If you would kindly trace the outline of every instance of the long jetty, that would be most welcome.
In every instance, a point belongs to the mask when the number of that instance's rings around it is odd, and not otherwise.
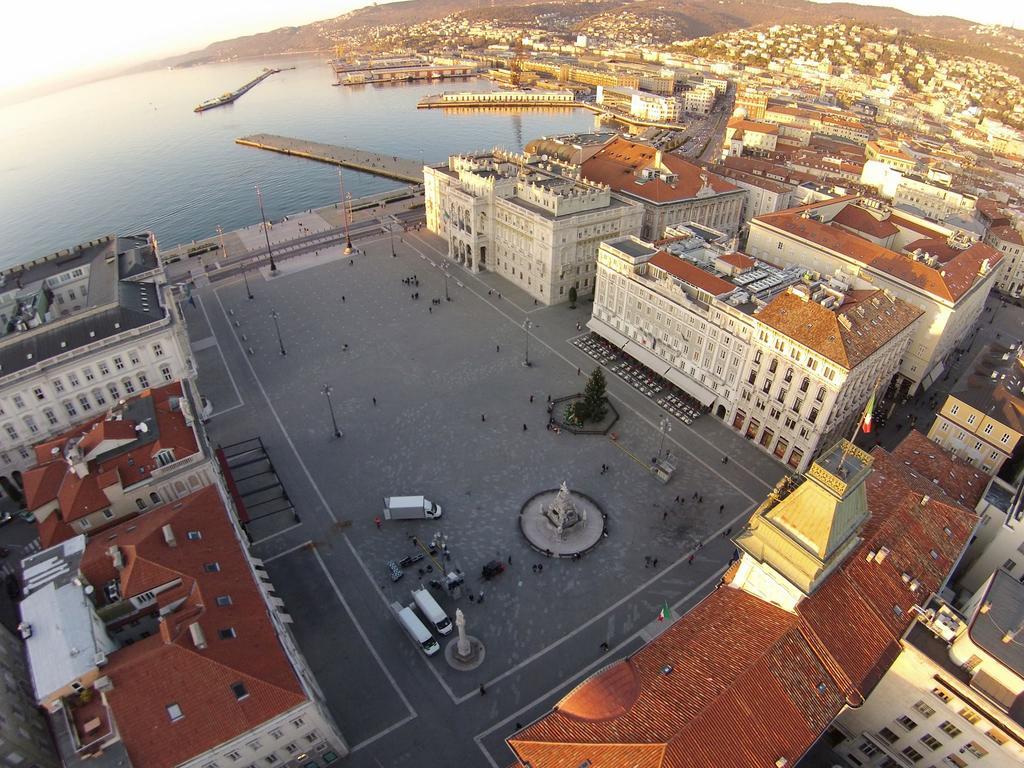
[[[423,164],[415,160],[353,148],[267,134],[256,134],[239,138],[234,141],[239,144],[343,167],[402,181],[419,184],[423,183]]]
[[[214,99],[211,99],[198,105],[193,111],[199,113],[232,103],[267,78],[284,70],[274,68],[268,68],[255,78],[239,88]]]

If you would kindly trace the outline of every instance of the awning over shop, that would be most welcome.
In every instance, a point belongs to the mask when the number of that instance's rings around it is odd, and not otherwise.
[[[709,406],[713,403],[717,396],[710,390],[674,367],[670,367],[661,375],[665,378],[696,399],[704,406]]]
[[[650,369],[653,373],[660,374],[669,365],[666,361],[655,354],[642,345],[634,341],[630,341],[623,349],[623,351]]]
[[[587,322],[587,328],[601,336],[613,344],[621,349],[628,341],[627,337],[603,321],[593,317]]]

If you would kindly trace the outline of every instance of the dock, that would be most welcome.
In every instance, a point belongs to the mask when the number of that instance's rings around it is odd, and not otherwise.
[[[267,134],[256,134],[235,139],[237,144],[304,158],[410,183],[423,184],[423,163],[415,160],[353,148]]]
[[[232,103],[267,78],[284,70],[276,68],[266,68],[262,73],[252,80],[235,90],[201,103],[193,111],[199,113]],[[294,69],[293,66],[287,69]]]

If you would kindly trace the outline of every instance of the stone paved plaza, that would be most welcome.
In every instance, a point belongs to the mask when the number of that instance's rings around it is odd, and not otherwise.
[[[240,279],[196,290],[195,307],[183,302],[203,392],[215,406],[208,428],[212,443],[226,445],[259,435],[302,520],[274,516],[250,524],[254,554],[264,562],[294,621],[295,634],[354,753],[346,761],[352,766],[508,765],[511,757],[501,738],[541,714],[585,675],[634,650],[664,625],[654,620],[666,600],[678,613],[714,586],[734,549],[722,533],[740,524],[785,469],[708,415],[688,427],[676,420],[667,440],[679,467],[667,486],[652,477],[647,466],[659,448],[659,407],[609,373],[608,392],[620,414],[616,439],[546,431],[546,399],[579,392],[596,363],[571,344],[578,322],[586,323],[590,304],[536,308],[527,296],[493,274],[472,276],[451,265],[446,303],[439,240],[426,232],[405,234],[393,259],[387,237],[355,242],[361,252],[345,258],[338,247],[284,260],[273,279],[264,270],[250,272],[251,302]],[[417,552],[411,537],[426,541],[439,530],[447,537],[451,562],[465,573],[467,589],[484,602],[433,592],[450,616],[461,607],[470,633],[486,644],[485,662],[471,673],[455,671],[439,655],[428,659],[406,636],[388,608],[391,602],[411,603],[410,590],[438,575],[417,573],[425,558],[392,583],[385,563]],[[592,497],[608,515],[608,536],[579,561],[543,558],[530,549],[519,532],[518,510],[534,493],[563,483]],[[385,495],[422,494],[444,507],[441,520],[375,522]],[[480,579],[481,566],[493,558],[506,562],[507,570],[489,583]],[[324,386],[330,384],[342,438],[334,438]],[[523,366],[526,318],[532,320],[528,367]],[[280,353],[271,311],[277,311],[286,355]],[[416,274],[419,287],[401,282]]]

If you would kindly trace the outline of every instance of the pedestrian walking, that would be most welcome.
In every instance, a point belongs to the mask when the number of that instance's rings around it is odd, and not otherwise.
[[[644,561],[645,559],[645,568],[649,567],[650,566],[651,558],[650,556],[645,556]]]
[[[687,562],[688,562],[689,565],[692,565],[694,560],[694,556],[692,553],[688,558]]]
[[[377,528],[380,529],[382,526],[382,522],[381,517],[377,516],[374,521]]]
[[[728,527],[724,533],[724,536],[727,537],[731,534],[732,526]]]
[[[374,407],[375,406],[377,405],[377,401],[375,397],[372,397],[372,402]]]
[[[342,294],[341,299],[343,303],[347,300],[346,299],[345,295],[343,295]]]
[[[481,421],[484,422],[486,421],[485,414],[481,414]]]
[[[526,423],[523,423],[522,428],[523,426],[523,431],[527,431],[528,430],[527,425]]]
[[[428,308],[428,312],[432,314],[432,306],[431,306],[429,307]]]
[[[543,565],[542,563],[538,563],[538,573],[542,572],[543,570]]]
[[[496,345],[496,352],[499,353],[500,353],[500,345]]]
[[[675,502],[677,503],[680,503],[680,498],[678,494],[675,498]]]
[[[702,504],[703,502],[703,497],[702,495],[698,497],[698,503]]]
[[[552,399],[549,393],[547,396],[547,402],[550,403],[551,403]]]
[[[697,499],[698,497],[698,493],[695,491],[693,495],[693,499]]]
[[[578,376],[581,375],[581,370],[578,366],[577,370],[577,374]]]
[[[658,563],[658,559],[656,558],[655,557],[652,561],[652,567],[655,568],[656,568]]]
[[[530,394],[529,398],[529,402],[532,403],[534,402],[534,395],[532,394]]]
[[[723,464],[728,464],[729,458],[728,456],[723,456],[722,461]]]
[[[725,505],[724,504],[720,504],[719,512],[720,514],[724,512]]]
[[[609,644],[606,642],[602,642],[600,645],[600,649],[603,653],[607,653],[609,650]]]
[[[486,691],[485,687],[483,683],[482,682],[479,686],[479,694],[482,696],[486,695]]]
[[[507,562],[510,567],[512,564],[512,557],[510,554],[507,559]]]
[[[667,520],[668,512],[667,510],[663,512],[663,521]]]
[[[536,564],[532,564],[531,568],[532,572],[537,573],[537,566]]]

